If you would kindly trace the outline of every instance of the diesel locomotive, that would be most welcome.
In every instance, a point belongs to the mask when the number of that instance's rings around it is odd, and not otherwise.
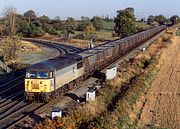
[[[25,87],[25,93],[27,101],[38,101],[47,102],[55,98],[61,94],[76,86],[89,76],[91,76],[95,71],[99,71],[101,70],[121,57],[137,47],[163,30],[167,27],[165,26],[159,26],[150,29],[130,36],[125,38],[112,41],[85,51],[79,53],[73,54],[69,54],[58,57],[44,61],[38,63],[31,66],[26,70]]]

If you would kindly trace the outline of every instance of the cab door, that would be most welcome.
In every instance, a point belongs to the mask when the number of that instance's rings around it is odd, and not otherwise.
[[[56,77],[55,79],[55,73],[57,72],[54,71],[50,71],[49,74],[50,81],[51,91],[54,91],[56,88],[56,79],[55,81]]]
[[[77,74],[77,69],[75,65],[72,67],[73,75],[74,79],[75,78]]]

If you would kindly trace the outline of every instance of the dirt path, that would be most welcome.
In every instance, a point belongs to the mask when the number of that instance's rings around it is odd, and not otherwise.
[[[180,129],[180,37],[175,37],[173,41],[173,43],[166,51],[163,56],[161,60],[162,62],[160,69],[152,85],[152,87],[148,92],[146,96],[146,102],[143,108],[142,112],[141,117],[138,124],[139,128],[146,128],[151,126],[160,127],[164,127],[172,129]]]

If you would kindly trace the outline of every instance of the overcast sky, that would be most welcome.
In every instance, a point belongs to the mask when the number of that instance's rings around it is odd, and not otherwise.
[[[123,9],[127,7],[132,7],[135,9],[135,13],[137,18],[141,18],[149,16],[151,14],[155,15],[162,14],[166,16],[167,17],[169,17],[175,14],[180,15],[180,0],[0,0],[0,7],[1,17],[2,15],[2,11],[4,7],[11,6],[15,7],[19,13],[23,14],[26,11],[30,9],[34,10],[39,16],[42,15],[46,15],[52,18],[56,16],[60,16],[61,19],[65,19],[70,16],[74,17],[78,19],[82,16],[86,16],[91,17],[95,15],[102,16],[107,14],[111,17],[117,16],[116,15],[116,10]]]

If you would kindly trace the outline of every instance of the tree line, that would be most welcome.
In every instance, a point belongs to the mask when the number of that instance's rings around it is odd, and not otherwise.
[[[136,32],[136,24],[135,26],[136,18],[134,13],[134,9],[131,7],[129,7],[123,10],[119,10],[117,11],[117,15],[114,20],[115,24],[116,24],[115,28],[115,32],[116,36],[123,37],[125,37],[132,34]],[[154,26],[161,25],[171,24],[171,25],[175,24],[180,23],[180,19],[178,15],[173,15],[172,17],[168,18],[167,18],[163,15],[161,14],[156,16],[150,15],[147,20],[147,24]],[[143,18],[141,21],[144,22],[145,22]]]
[[[82,16],[80,21],[75,20],[73,17],[68,17],[67,20],[61,20],[60,17],[55,17],[54,19],[50,19],[49,17],[44,15],[38,17],[34,11],[33,10],[29,10],[22,15],[21,14],[17,14],[15,9],[13,8],[6,8],[4,11],[4,16],[0,21],[0,34],[7,35],[11,36],[16,34],[21,35],[27,37],[36,37],[44,35],[46,33],[48,33],[54,35],[64,36],[69,37],[70,34],[74,34],[76,30],[77,31],[85,31],[88,26],[91,27],[93,26],[96,31],[102,30],[103,20],[108,20],[106,19],[108,18],[104,19],[98,16],[95,16],[91,19],[87,17]]]
[[[75,34],[75,31],[83,31],[87,39],[89,36],[88,34],[92,35],[95,32],[86,32],[90,30],[97,31],[101,30],[103,27],[103,21],[110,22],[114,21],[115,25],[114,30],[114,35],[124,37],[135,32],[136,31],[136,27],[135,25],[136,19],[133,8],[129,7],[123,10],[119,10],[117,11],[117,15],[114,19],[114,20],[109,18],[108,16],[104,18],[98,16],[94,16],[91,20],[89,17],[82,16],[80,20],[76,20],[72,17],[69,17],[65,20],[61,20],[59,16],[55,17],[54,19],[50,19],[49,17],[44,15],[42,16],[37,16],[35,12],[33,10],[29,10],[27,11],[23,14],[17,14],[16,9],[12,7],[8,7],[10,8],[5,8],[3,11],[4,16],[0,21],[0,35],[9,35],[9,36],[17,34],[22,36],[29,37],[38,37],[43,35],[46,33],[48,33],[52,35],[57,35],[67,37],[71,36],[69,35],[71,34]],[[160,24],[160,25],[171,22],[171,23],[175,24],[179,22],[179,17],[178,15],[174,15],[170,18],[169,19],[162,15],[158,15],[156,16],[150,15],[147,20],[147,24],[153,25]],[[75,36],[75,38],[84,38],[82,34],[80,34]]]
[[[167,18],[163,15],[161,14],[156,16],[150,15],[147,20],[148,24],[152,24],[156,22],[157,23],[161,25],[164,25],[166,23],[176,24],[180,22],[180,19],[178,15],[173,15],[172,17],[168,18]]]

